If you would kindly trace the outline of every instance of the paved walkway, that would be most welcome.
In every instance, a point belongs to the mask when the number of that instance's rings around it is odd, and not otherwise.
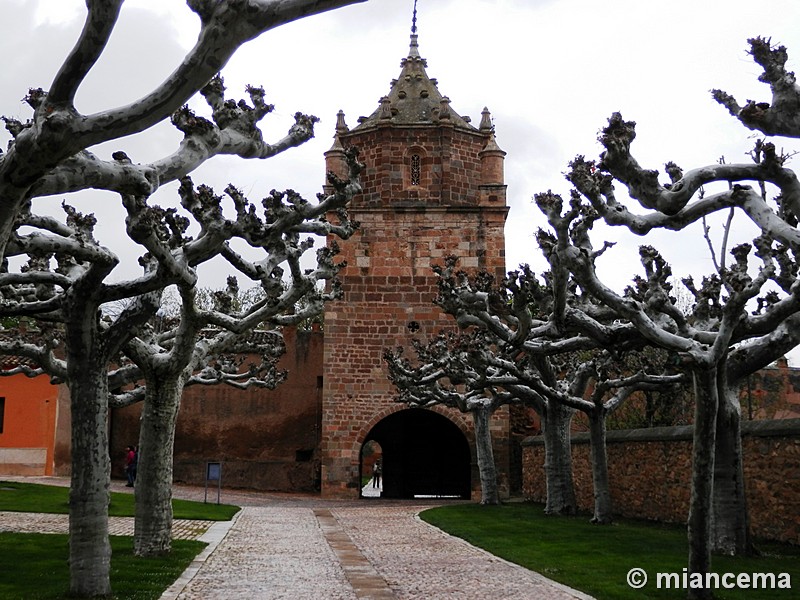
[[[207,522],[176,522],[176,530],[210,543],[206,549],[163,596],[162,600],[206,600],[210,598],[276,600],[418,599],[422,600],[502,598],[506,600],[591,600],[589,596],[554,582],[534,572],[506,562],[424,523],[416,516],[421,510],[436,505],[436,501],[395,501],[375,499],[337,501],[308,496],[223,490],[221,501],[244,507],[231,522],[211,524]],[[0,512],[0,530],[56,530],[65,517]],[[174,497],[203,501],[204,489],[174,486]],[[133,519],[112,520],[113,526],[125,531]],[[62,484],[66,481],[47,477],[46,482]],[[123,486],[114,484],[114,491],[126,491]]]

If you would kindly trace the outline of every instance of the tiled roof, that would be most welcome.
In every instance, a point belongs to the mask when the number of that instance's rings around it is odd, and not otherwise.
[[[368,117],[359,119],[360,124],[351,131],[357,131],[378,125],[383,122],[400,125],[426,124],[428,125],[440,122],[447,122],[453,125],[475,131],[475,127],[469,124],[469,120],[457,114],[449,105],[449,99],[441,94],[437,87],[437,81],[428,77],[425,69],[427,61],[419,55],[418,48],[417,35],[412,33],[409,55],[401,61],[402,69],[399,78],[393,81],[388,95],[381,98],[379,107]]]
[[[33,368],[37,367],[36,363],[24,357],[15,355],[6,355],[0,354],[0,369],[5,370],[10,370],[21,366],[25,366]],[[31,333],[21,332],[15,329],[9,329],[7,330],[0,330],[0,342],[11,342],[23,340],[33,342],[35,341],[35,335]]]

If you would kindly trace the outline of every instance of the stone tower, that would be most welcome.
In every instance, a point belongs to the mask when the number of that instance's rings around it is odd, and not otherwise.
[[[413,27],[409,55],[401,61],[401,72],[370,117],[361,117],[354,129],[348,129],[343,112],[338,115],[334,145],[325,155],[327,170],[344,175],[344,148],[357,147],[366,166],[361,179],[363,192],[351,201],[350,216],[362,224],[354,237],[339,244],[348,266],[341,273],[344,297],[326,309],[321,450],[323,496],[353,498],[359,496],[363,445],[371,439],[379,443],[383,454],[384,497],[412,497],[418,494],[469,496],[479,490],[471,416],[447,408],[410,409],[393,401],[397,393],[387,378],[382,358],[383,349],[409,345],[413,337],[426,338],[455,324],[431,302],[436,294],[436,278],[431,268],[449,254],[459,256],[462,269],[486,269],[501,278],[505,270],[504,226],[507,212],[503,165],[505,153],[497,146],[489,111],[484,109],[478,128],[455,111],[426,72],[427,62],[419,54],[417,33]],[[495,455],[502,478],[508,478],[508,413],[499,410],[492,426],[495,439]]]

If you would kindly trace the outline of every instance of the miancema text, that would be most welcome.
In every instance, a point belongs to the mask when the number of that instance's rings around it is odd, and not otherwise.
[[[664,589],[791,589],[791,577],[789,573],[720,573],[689,573],[685,567],[682,573],[657,573],[657,588]]]

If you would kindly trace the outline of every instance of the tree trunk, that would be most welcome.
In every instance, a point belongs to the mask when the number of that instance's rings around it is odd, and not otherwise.
[[[134,551],[137,556],[151,556],[169,553],[171,549],[173,512],[172,507],[173,453],[176,421],[183,389],[183,375],[160,377],[147,375],[146,380],[147,387],[140,429],[138,470],[135,491],[136,502],[135,511]]]
[[[481,505],[495,505],[500,504],[496,465],[494,460],[491,433],[489,424],[492,412],[487,406],[472,411],[475,429],[475,439],[479,472],[481,484]]]
[[[741,413],[737,390],[723,383],[719,387],[719,405],[717,417],[717,432],[715,454],[714,481],[714,517],[712,533],[713,551],[728,555],[751,555],[754,551],[750,536],[748,508],[745,493],[745,486],[743,468],[743,456],[741,440]]]
[[[71,398],[71,476],[69,522],[69,550],[70,590],[73,595],[80,597],[106,596],[111,594],[110,575],[111,551],[108,534],[108,509],[110,498],[110,464],[108,434],[108,395],[106,362],[97,349],[96,331],[90,331],[72,338],[81,338],[78,344],[68,344],[68,381]]]
[[[598,524],[610,524],[612,520],[612,504],[609,483],[608,468],[606,448],[606,426],[605,413],[602,407],[595,407],[594,411],[589,414],[591,458],[594,498],[594,513],[591,522]]]
[[[713,499],[715,444],[718,403],[717,367],[708,368],[696,367],[693,371],[695,402],[691,496],[688,521],[688,535],[689,547],[688,570],[690,574],[701,574],[705,582],[705,575],[711,569]],[[692,599],[709,599],[714,596],[709,588],[689,589],[688,597]]]
[[[576,514],[577,508],[572,473],[570,427],[571,421],[575,410],[556,402],[548,402],[544,415],[543,430],[545,445],[545,466],[547,490],[546,514]]]

